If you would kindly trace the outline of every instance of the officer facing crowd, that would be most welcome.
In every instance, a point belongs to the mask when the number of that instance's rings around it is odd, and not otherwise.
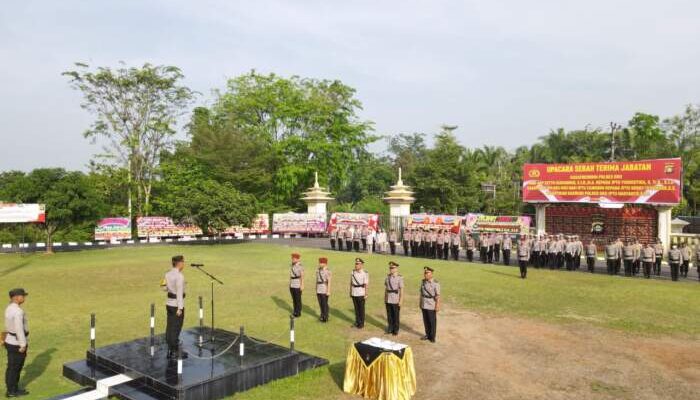
[[[365,304],[368,294],[369,274],[364,269],[364,261],[360,258],[356,258],[354,269],[351,274],[350,285],[350,293],[353,303],[355,315],[355,322],[353,326],[359,329],[364,328],[365,318]]]
[[[329,297],[331,293],[331,272],[328,268],[328,259],[322,256],[319,260],[319,266],[316,275],[316,292],[320,310],[320,316],[319,320],[324,323],[328,321],[329,313]]]
[[[419,306],[422,312],[425,331],[425,335],[420,340],[428,340],[434,344],[436,340],[436,328],[437,320],[436,315],[440,310],[440,285],[437,281],[433,279],[433,269],[429,267],[424,267],[424,278],[421,283]]]
[[[289,286],[293,304],[293,316],[297,318],[301,316],[302,304],[302,294],[304,287],[304,270],[300,260],[300,255],[294,252],[291,256],[292,261],[290,269],[290,281]]]
[[[527,275],[527,268],[528,262],[530,258],[530,248],[524,236],[520,238],[520,243],[517,250],[518,259],[520,271],[521,279],[525,279]]]
[[[185,265],[185,260],[183,255],[176,255],[171,258],[172,268],[165,275],[164,280],[161,285],[167,296],[166,305],[167,316],[165,337],[168,347],[167,359],[172,359],[177,357],[180,344],[179,338],[183,325],[185,313],[184,303],[186,295],[186,282],[183,272]],[[182,358],[187,358],[187,353],[182,352]]]
[[[682,252],[678,249],[676,244],[672,244],[671,248],[668,254],[668,260],[671,271],[671,276],[673,281],[677,281],[679,277],[679,267],[682,261]]]
[[[28,324],[26,315],[21,306],[25,301],[28,294],[23,288],[14,289],[9,292],[10,302],[5,311],[5,337],[0,342],[4,342],[8,360],[5,378],[7,392],[6,397],[18,397],[30,394],[26,390],[19,388],[20,375],[26,359],[28,345],[27,338],[29,334]]]
[[[400,308],[402,304],[404,283],[403,277],[398,272],[399,264],[392,261],[389,264],[389,273],[385,280],[385,302],[387,314],[387,323],[388,321],[386,332],[395,336],[398,335],[400,322]]]

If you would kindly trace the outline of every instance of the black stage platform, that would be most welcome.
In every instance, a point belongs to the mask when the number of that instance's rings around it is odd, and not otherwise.
[[[110,394],[122,399],[133,400],[171,399],[186,400],[206,400],[219,399],[277,379],[295,375],[305,370],[325,365],[329,361],[243,335],[244,357],[239,357],[239,334],[217,329],[214,334],[216,342],[206,343],[212,331],[207,327],[202,330],[205,342],[201,349],[197,346],[200,328],[192,328],[182,332],[181,339],[189,358],[183,360],[182,375],[177,374],[177,361],[166,359],[167,349],[162,335],[156,336],[155,356],[150,357],[150,337],[98,348],[94,352],[88,351],[86,360],[64,364],[63,375],[81,385],[94,388],[97,381],[122,373],[134,379],[129,382],[110,387]]]

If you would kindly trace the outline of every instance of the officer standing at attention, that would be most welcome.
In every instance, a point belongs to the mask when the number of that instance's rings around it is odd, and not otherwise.
[[[28,324],[26,315],[21,306],[25,301],[25,297],[29,295],[23,288],[14,289],[9,291],[10,302],[5,311],[5,329],[4,346],[7,352],[8,362],[5,376],[6,390],[6,397],[17,397],[24,396],[29,394],[26,390],[19,388],[20,375],[26,359],[28,345],[27,338],[29,334]]]
[[[336,239],[337,231],[338,230],[334,229],[330,232],[329,236],[331,248],[333,250],[335,250]]]
[[[682,259],[680,267],[680,276],[687,278],[689,270],[689,263],[691,259],[691,251],[690,246],[689,248],[685,242],[681,244],[680,252],[681,250]]]
[[[466,236],[465,244],[466,250],[466,255],[468,262],[472,262],[473,261],[473,257],[475,246],[476,248],[476,243],[474,239],[470,233],[469,232]]]
[[[389,264],[389,273],[385,280],[385,302],[387,314],[387,326],[386,333],[391,334],[395,336],[398,335],[400,322],[400,310],[403,300],[403,295],[404,281],[402,276],[398,272],[399,264],[392,261]]]
[[[588,270],[590,273],[594,273],[595,267],[595,262],[597,254],[597,249],[594,238],[591,240],[587,246],[585,251]]]
[[[316,273],[316,292],[320,310],[320,316],[319,320],[324,323],[328,321],[329,313],[329,306],[328,302],[331,291],[331,271],[327,268],[328,260],[324,256],[319,259],[319,267]]]
[[[453,232],[451,235],[451,247],[453,260],[457,261],[459,258],[459,253],[461,242],[461,232],[457,231],[459,232]]]
[[[657,238],[656,244],[654,245],[655,253],[655,257],[656,261],[654,265],[654,274],[658,276],[660,275],[661,267],[661,263],[663,258],[664,248],[663,244],[660,239]]]
[[[625,276],[632,276],[633,272],[633,266],[635,251],[635,247],[631,240],[628,240],[626,245],[624,246],[622,251],[624,262],[624,272]]]
[[[613,239],[610,239],[608,244],[605,249],[605,254],[607,266],[607,273],[610,275],[616,275],[616,265],[620,255],[620,250],[616,243]]]
[[[682,261],[682,255],[680,250],[678,249],[676,244],[674,243],[669,251],[668,256],[669,264],[671,272],[672,281],[677,281],[679,276],[679,267]]]
[[[183,255],[176,255],[171,258],[172,268],[165,275],[164,279],[163,290],[167,292],[166,311],[167,311],[166,334],[165,336],[168,347],[167,359],[172,359],[177,357],[177,352],[180,345],[179,340],[180,335],[183,325],[185,313],[184,306],[184,300],[186,296],[185,290],[186,286],[185,278],[182,272],[185,266],[185,261]],[[187,353],[182,352],[182,358],[187,358]]]
[[[409,254],[409,248],[411,240],[411,233],[410,229],[406,228],[403,230],[402,245],[404,256],[408,256]]]
[[[451,248],[451,237],[452,235],[449,230],[444,230],[443,235],[442,245],[443,249],[443,260],[448,260]]]
[[[641,254],[643,265],[643,273],[645,278],[649,279],[651,275],[651,271],[652,267],[655,263],[655,252],[654,248],[650,242],[643,248]]]
[[[300,255],[294,252],[291,256],[292,261],[290,269],[290,285],[289,283],[291,297],[293,302],[293,315],[296,319],[301,316],[302,304],[302,294],[304,287],[304,270],[300,260]]]
[[[493,238],[493,252],[494,250],[493,260],[497,263],[498,263],[500,258],[501,246],[502,238],[501,234],[496,234]]]
[[[351,274],[350,287],[350,295],[352,299],[355,313],[355,322],[353,326],[359,329],[364,328],[365,316],[365,304],[368,294],[369,274],[364,269],[364,261],[360,258],[355,258],[355,267]]]
[[[504,265],[509,266],[510,264],[510,256],[512,244],[512,240],[510,234],[505,234],[502,241],[502,248]]]
[[[699,245],[696,249],[696,268],[698,275],[698,279],[700,283],[700,247]]]
[[[419,306],[421,308],[425,331],[425,335],[420,340],[428,340],[434,344],[436,340],[436,326],[437,320],[436,315],[440,310],[440,285],[437,281],[433,279],[433,269],[429,267],[424,267],[424,278],[421,283]]]
[[[517,250],[518,260],[520,271],[521,279],[525,279],[527,275],[527,267],[530,257],[530,247],[527,242],[527,241],[524,235],[521,239]]]
[[[390,250],[391,255],[395,255],[396,251],[396,243],[398,240],[397,234],[395,230],[391,228],[388,239]]]

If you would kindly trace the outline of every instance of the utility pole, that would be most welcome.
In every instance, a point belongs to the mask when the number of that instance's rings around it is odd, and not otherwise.
[[[611,136],[611,161],[615,161],[615,132],[620,129],[621,129],[621,125],[614,122],[610,122]]]

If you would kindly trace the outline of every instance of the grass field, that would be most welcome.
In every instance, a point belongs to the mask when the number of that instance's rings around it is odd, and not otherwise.
[[[261,387],[239,395],[239,399],[340,398],[344,354],[352,339],[349,327],[353,312],[346,285],[355,254],[333,252],[261,243],[209,246],[163,246],[100,250],[50,255],[0,255],[0,287],[3,291],[18,286],[25,287],[31,294],[26,305],[32,331],[30,352],[23,381],[34,398],[42,398],[76,389],[75,385],[61,377],[61,366],[65,362],[83,358],[88,345],[89,313],[97,313],[98,346],[148,335],[149,303],[158,304],[157,332],[165,330],[162,309],[164,297],[158,286],[163,273],[168,270],[170,255],[183,253],[188,262],[201,262],[227,284],[217,289],[217,326],[234,331],[243,324],[250,335],[286,344],[291,300],[287,289],[289,252],[299,251],[307,271],[315,268],[317,256],[326,255],[335,279],[331,305],[331,322],[323,325],[317,322],[317,306],[313,292],[313,279],[307,279],[304,314],[297,324],[297,349],[330,359],[330,366]],[[584,323],[637,335],[700,338],[700,285],[696,282],[652,281],[557,271],[531,270],[527,280],[519,280],[517,268],[397,257],[408,289],[403,313],[416,313],[418,287],[423,264],[436,267],[436,278],[441,282],[445,307],[474,310],[491,314],[532,318],[560,324]],[[364,255],[371,277],[367,337],[381,333],[384,310],[381,284],[389,257],[380,255]],[[196,271],[186,270],[188,289],[186,326],[197,325],[195,309],[197,295],[209,297],[209,281]]]

